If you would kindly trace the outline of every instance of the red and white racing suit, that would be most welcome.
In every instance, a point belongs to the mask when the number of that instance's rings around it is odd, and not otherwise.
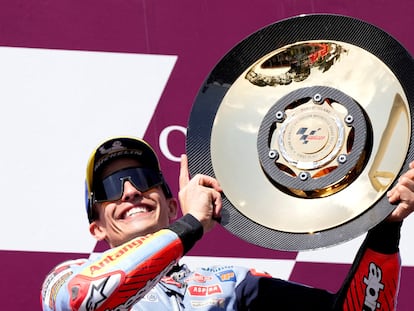
[[[191,272],[185,265],[178,265],[179,259],[201,238],[203,230],[201,224],[192,216],[187,214],[167,228],[149,236],[136,238],[118,247],[108,250],[93,260],[83,259],[65,262],[55,267],[45,279],[41,293],[41,302],[44,311],[59,310],[198,310],[269,310],[336,310],[356,311],[395,310],[400,276],[400,260],[398,250],[401,223],[382,223],[370,231],[359,251],[347,277],[338,293],[334,293],[271,277],[247,268],[232,266],[217,266],[197,269]]]

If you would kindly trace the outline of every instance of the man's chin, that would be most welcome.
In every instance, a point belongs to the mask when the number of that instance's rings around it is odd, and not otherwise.
[[[157,224],[156,224],[145,222],[133,221],[135,222],[131,222],[126,230],[123,231],[127,232],[131,232],[128,235],[132,238],[130,239],[144,236],[155,233],[156,231],[160,230],[160,229]]]

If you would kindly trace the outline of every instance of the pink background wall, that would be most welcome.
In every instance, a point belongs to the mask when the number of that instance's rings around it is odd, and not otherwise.
[[[414,52],[414,42],[412,38],[414,3],[410,0],[391,1],[381,0],[358,1],[354,0],[313,0],[307,1],[285,0],[244,1],[236,0],[221,1],[213,0],[206,1],[128,0],[123,1],[109,0],[89,0],[0,1],[0,46],[67,50],[115,52],[144,54],[177,55],[177,60],[151,121],[144,137],[159,150],[158,140],[161,130],[171,125],[186,126],[190,109],[200,86],[211,70],[221,57],[237,43],[258,29],[282,19],[300,14],[321,13],[335,13],[362,19],[383,29],[400,41],[409,51]],[[89,256],[89,254],[58,253],[2,249],[0,253],[0,293],[2,310],[40,310],[39,291],[45,274],[57,263],[66,259]],[[256,258],[272,258],[294,260],[297,254],[268,250],[251,245],[234,237],[222,228],[218,227],[191,251],[190,255]],[[341,263],[296,262],[289,279],[333,290],[337,290],[350,265]],[[410,289],[414,283],[414,269],[410,266],[404,266],[399,301],[399,310],[410,310]],[[165,157],[161,157],[161,163],[174,192],[178,191],[176,183],[179,164]],[[178,155],[185,152],[185,136],[179,133],[170,135],[169,146],[173,154]],[[13,239],[13,233],[0,239]],[[18,208],[18,206],[2,206],[2,208]],[[83,195],[78,193],[68,193],[75,196]],[[95,250],[100,251],[102,246],[98,245]],[[5,103],[1,103],[3,109],[7,109]],[[18,231],[19,222],[14,220]]]

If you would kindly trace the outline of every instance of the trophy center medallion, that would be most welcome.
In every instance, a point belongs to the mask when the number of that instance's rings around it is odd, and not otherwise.
[[[338,117],[333,113],[331,108],[318,105],[313,105],[300,108],[291,115],[283,124],[279,138],[279,148],[284,158],[292,165],[300,169],[315,169],[320,167],[331,161],[336,155],[342,142],[338,140],[343,129]]]

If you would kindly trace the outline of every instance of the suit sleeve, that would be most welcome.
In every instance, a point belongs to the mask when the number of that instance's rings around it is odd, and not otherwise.
[[[399,246],[401,222],[383,222],[368,232],[367,237],[358,252],[347,278],[338,294],[337,307],[336,309],[345,311],[356,310],[372,311],[377,310],[387,310],[391,311],[396,310],[397,298],[400,279],[401,263],[399,251]]]
[[[41,293],[41,301],[44,311],[88,310],[128,309],[138,301],[156,284],[201,237],[203,233],[203,229],[200,223],[191,215],[187,214],[166,229],[161,230],[154,234],[136,238],[124,244],[103,253],[96,259],[92,261],[75,261],[64,263],[56,267],[46,278]]]
[[[238,310],[242,311],[265,310],[272,306],[276,309],[294,311],[304,310],[311,311],[353,311],[357,310],[370,311],[384,310],[391,311],[395,310],[397,298],[401,265],[399,254],[399,244],[401,223],[388,223],[384,222],[369,231],[366,238],[360,248],[341,289],[336,293],[331,293],[325,290],[311,287],[271,277],[267,275],[260,275],[250,272],[236,289]]]

